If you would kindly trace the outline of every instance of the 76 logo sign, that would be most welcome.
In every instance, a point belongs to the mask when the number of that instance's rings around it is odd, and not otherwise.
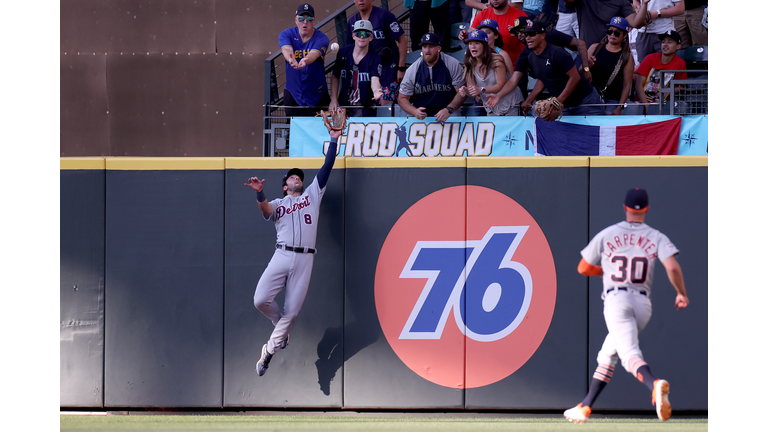
[[[496,227],[489,228],[482,240],[468,241],[419,241],[414,248],[399,278],[415,278],[428,279],[398,339],[440,339],[451,310],[459,328],[468,337],[476,341],[489,342],[501,339],[513,332],[525,317],[531,302],[532,290],[532,279],[529,271],[522,263],[511,261],[529,226]]]

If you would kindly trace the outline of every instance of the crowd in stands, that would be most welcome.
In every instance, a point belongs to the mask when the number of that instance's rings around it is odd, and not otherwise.
[[[536,100],[545,97],[555,98],[564,108],[564,115],[619,115],[628,100],[647,105],[659,100],[661,79],[672,79],[672,74],[659,74],[663,70],[686,70],[686,62],[677,55],[679,49],[707,45],[708,0],[404,0],[403,6],[410,9],[409,28],[410,48],[403,28],[391,12],[373,5],[374,0],[354,0],[357,12],[349,18],[347,44],[338,50],[328,93],[323,61],[331,42],[322,32],[314,30],[315,12],[311,4],[303,3],[296,9],[295,26],[280,33],[279,41],[286,64],[286,82],[284,96],[286,115],[315,115],[316,106],[348,107],[352,116],[376,116],[376,106],[396,103],[405,114],[421,119],[433,115],[440,122],[452,115],[461,115],[461,107],[474,104],[472,115],[526,115]],[[463,62],[448,53],[451,48],[451,26],[456,23],[468,23],[468,28],[457,34],[463,43]],[[421,52],[421,56],[409,66],[405,62],[409,50]],[[674,79],[687,79],[686,72],[678,72]]]

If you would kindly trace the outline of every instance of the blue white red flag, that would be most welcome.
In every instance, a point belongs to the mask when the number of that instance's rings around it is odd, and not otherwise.
[[[546,122],[536,117],[534,124],[534,154],[552,156],[594,156],[617,155],[677,155],[682,119],[678,117],[673,119],[659,122],[635,125],[621,126],[595,126],[569,123],[561,121]]]

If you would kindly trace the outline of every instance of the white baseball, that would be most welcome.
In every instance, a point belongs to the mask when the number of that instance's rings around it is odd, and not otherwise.
[[[332,51],[335,51],[339,49],[339,44],[337,43],[332,43],[330,47],[331,52]]]

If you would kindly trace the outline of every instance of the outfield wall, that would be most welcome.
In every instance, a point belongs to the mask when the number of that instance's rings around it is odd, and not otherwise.
[[[669,235],[678,248],[692,306],[680,312],[673,308],[675,293],[659,264],[653,289],[654,317],[641,335],[641,348],[654,373],[671,381],[673,406],[679,410],[707,410],[707,289],[707,156],[648,157],[480,158],[390,159],[338,158],[321,207],[314,269],[307,299],[292,332],[289,348],[275,356],[266,375],[259,378],[253,369],[273,325],[252,306],[253,289],[272,255],[275,236],[273,224],[262,220],[253,192],[243,185],[252,174],[264,178],[267,197],[279,197],[282,174],[294,165],[304,168],[309,183],[323,162],[323,158],[61,158],[61,364],[60,403],[62,407],[120,408],[159,407],[210,408],[264,407],[436,409],[563,409],[575,405],[585,394],[606,330],[602,316],[601,279],[581,277],[576,271],[580,251],[599,230],[623,218],[621,202],[627,188],[638,186],[648,189],[651,202],[647,223]],[[593,408],[597,409],[651,410],[646,388],[617,365],[615,376]],[[512,259],[519,267],[496,270],[485,268],[499,226],[521,238]],[[428,292],[417,252],[443,252],[433,262],[443,273],[466,278],[466,289],[440,278]],[[441,325],[403,337],[405,319],[411,316]],[[507,336],[482,327],[505,324],[516,312],[520,322]],[[515,306],[515,289],[528,286],[528,306]],[[497,302],[488,301],[487,281],[497,281]],[[460,296],[439,300],[441,286]],[[447,314],[441,317],[428,315],[431,303]],[[530,284],[510,282],[528,271]]]

